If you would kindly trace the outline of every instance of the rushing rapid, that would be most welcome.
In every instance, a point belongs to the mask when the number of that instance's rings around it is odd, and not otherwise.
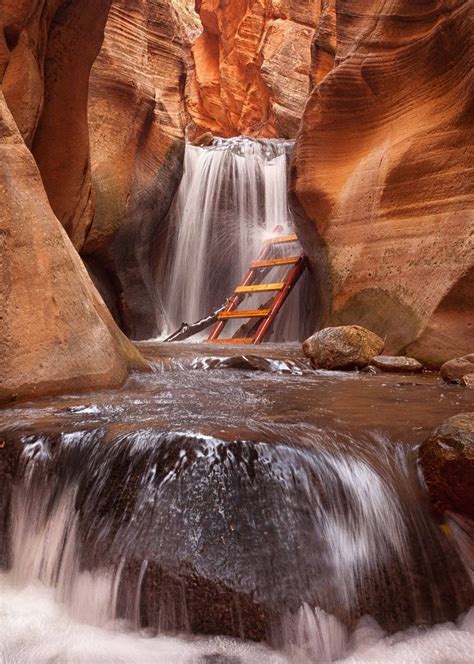
[[[9,435],[6,440],[19,450],[18,470],[11,488],[8,572],[2,579],[12,607],[4,605],[0,617],[4,652],[25,651],[24,662],[48,661],[53,654],[61,661],[88,661],[73,640],[90,634],[90,662],[102,662],[101,646],[117,653],[115,661],[143,662],[157,655],[171,662],[205,662],[222,655],[224,662],[330,662],[357,654],[357,649],[390,648],[384,634],[414,625],[444,623],[468,609],[471,599],[468,576],[455,547],[433,522],[421,499],[410,451],[379,435],[369,440],[329,432],[297,432],[288,427],[285,441],[269,443],[196,435],[186,431],[163,432],[150,428],[110,435],[105,428],[44,435]],[[12,624],[29,597],[39,604],[38,621],[61,622],[57,635],[46,645],[15,631]],[[239,639],[188,640],[192,635],[218,632]],[[467,640],[473,616],[461,619],[462,639]],[[269,644],[275,651],[245,643],[249,638]],[[15,624],[32,621],[27,611]],[[121,643],[129,659],[121,659]],[[189,634],[184,640],[169,636]]]

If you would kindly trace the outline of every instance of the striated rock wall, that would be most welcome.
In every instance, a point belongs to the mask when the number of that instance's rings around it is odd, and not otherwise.
[[[293,174],[300,233],[317,270],[321,295],[320,325],[359,324],[386,338],[387,353],[405,352],[434,367],[453,356],[466,354],[474,348],[473,251],[472,132],[473,2],[460,0],[393,0],[383,3],[354,0],[338,0],[326,20],[330,28],[319,46],[336,42],[336,68],[319,81],[307,105],[297,143]]]
[[[186,24],[180,19],[178,0],[113,0],[106,28],[103,46],[92,70],[89,106],[93,181],[96,194],[96,212],[82,249],[89,266],[97,263],[108,276],[108,289],[115,292],[117,308],[125,331],[136,338],[148,338],[156,332],[155,311],[158,304],[152,274],[155,254],[159,253],[159,226],[168,209],[181,176],[185,126],[184,91],[190,46],[188,41],[189,19]]]
[[[243,134],[256,137],[292,137],[296,135],[303,110],[310,91],[311,79],[311,47],[318,22],[321,7],[325,0],[207,0],[199,0],[195,3],[203,24],[203,32],[194,43],[192,50],[194,69],[189,78],[187,89],[187,108],[193,122],[189,137],[194,138],[209,130],[215,134],[227,137]]]

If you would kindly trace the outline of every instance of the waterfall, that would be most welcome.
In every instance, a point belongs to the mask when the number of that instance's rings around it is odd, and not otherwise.
[[[256,258],[264,241],[272,236],[293,233],[292,218],[288,203],[288,168],[293,142],[281,140],[254,140],[241,137],[230,139],[215,139],[214,144],[208,147],[186,146],[183,177],[167,222],[167,234],[163,241],[167,260],[157,276],[157,287],[160,291],[163,309],[159,326],[164,333],[171,333],[184,322],[191,323],[200,319],[222,304],[247,273],[250,262]],[[308,305],[303,276],[275,321],[271,340],[301,340],[306,332],[303,322],[311,317],[303,310]],[[275,268],[268,280],[282,276],[282,268]],[[245,308],[252,308],[259,295],[247,299]]]
[[[224,633],[271,642],[297,662],[331,662],[350,652],[352,631],[367,647],[367,629],[373,646],[384,638],[383,628],[363,617],[371,613],[389,631],[413,624],[440,622],[456,617],[471,600],[468,577],[453,546],[434,524],[419,499],[409,456],[401,447],[395,452],[382,437],[375,456],[365,441],[339,439],[327,433],[299,443],[230,442],[202,435],[146,429],[109,436],[104,430],[21,437],[22,458],[11,495],[10,570],[5,586],[28,596],[34,583],[41,582],[79,625],[120,626],[122,631],[146,629],[149,636],[174,633],[207,634],[218,623]],[[200,662],[199,653],[233,652],[221,643],[219,648],[207,645],[193,652],[165,661]],[[279,656],[251,650],[245,657],[236,651],[235,662],[284,662]],[[104,661],[100,658],[68,659],[53,651],[54,637],[46,646],[51,659],[34,656],[20,661]],[[8,610],[0,604],[0,647],[8,652]],[[112,660],[133,662],[152,661],[131,640],[129,658]],[[11,653],[18,651],[18,641],[12,636]],[[155,655],[165,645],[158,638]]]

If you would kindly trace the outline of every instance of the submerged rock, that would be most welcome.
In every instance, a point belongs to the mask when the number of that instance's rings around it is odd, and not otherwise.
[[[261,371],[265,372],[283,374],[283,373],[300,375],[311,369],[304,362],[296,360],[267,358],[253,355],[236,355],[238,356],[224,357],[213,356],[207,357],[199,357],[194,359],[191,365],[192,369],[206,370],[215,369],[235,369],[251,371]]]
[[[372,357],[369,363],[370,365],[387,372],[412,373],[416,373],[422,371],[423,365],[415,359],[413,358],[401,356],[388,356],[381,355]]]
[[[371,358],[382,353],[384,346],[384,341],[371,331],[356,325],[332,327],[321,330],[310,337],[303,343],[303,350],[306,356],[310,358],[317,368],[328,369],[339,369],[362,368],[368,365]]]
[[[419,452],[419,461],[433,503],[437,509],[443,512],[448,511],[457,513],[474,519],[474,413],[460,413],[440,425],[422,445]]]
[[[466,375],[474,373],[474,353],[450,360],[443,364],[440,370],[440,374],[443,379],[448,382],[460,380]]]
[[[92,577],[106,569],[107,594],[114,587],[113,615],[134,625],[161,632],[226,635],[268,642],[278,648],[290,644],[300,624],[297,619],[302,606],[318,607],[350,628],[362,615],[373,615],[386,630],[395,631],[414,623],[437,623],[452,620],[472,604],[472,591],[458,555],[412,490],[414,478],[396,463],[396,455],[371,450],[366,441],[337,439],[330,435],[312,442],[266,443],[248,440],[226,440],[187,433],[166,433],[152,428],[110,436],[102,430],[24,437],[19,446],[17,432],[12,435],[23,455],[15,481],[15,500],[7,502],[6,538],[13,543],[12,567],[18,580],[31,574],[29,549],[49,575],[44,581],[56,587],[66,603],[74,607],[74,590],[85,572]],[[95,586],[91,604],[104,598]],[[52,529],[59,535],[51,542]]]

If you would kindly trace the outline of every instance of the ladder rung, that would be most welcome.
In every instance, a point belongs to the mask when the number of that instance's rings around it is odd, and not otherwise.
[[[260,284],[245,286],[240,286],[235,289],[235,293],[251,293],[258,292],[277,291],[281,291],[286,286],[285,282],[278,282],[276,283]]]
[[[271,313],[271,309],[260,309],[258,310],[245,310],[225,312],[218,314],[218,319],[221,320],[243,318],[262,318],[266,317]]]
[[[285,243],[294,242],[298,241],[298,238],[296,234],[290,234],[292,235],[283,236],[279,236],[272,238],[271,238],[266,241],[271,244],[280,244]]]
[[[287,257],[282,257],[259,261],[255,261],[251,263],[251,267],[254,268],[271,267],[275,266],[284,265],[296,264],[300,258],[300,256],[289,256]]]
[[[248,338],[224,338],[226,339],[218,338],[210,341],[213,343],[219,343],[226,344],[224,343],[245,344],[252,344],[255,340],[254,336],[250,338],[246,337]]]

